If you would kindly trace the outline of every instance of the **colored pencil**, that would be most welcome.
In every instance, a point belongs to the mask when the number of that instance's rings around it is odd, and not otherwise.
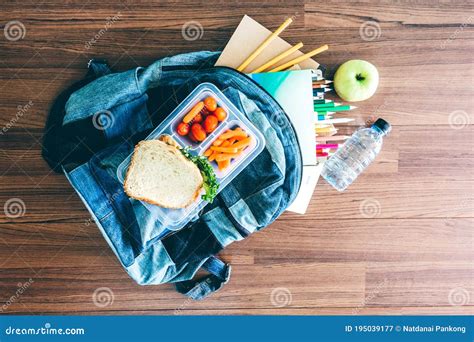
[[[317,156],[320,157],[327,157],[328,155],[328,153],[324,152],[320,153],[317,153]]]
[[[313,88],[313,94],[316,93],[328,92],[332,90],[332,88],[328,88],[330,87],[326,88]]]
[[[334,131],[337,131],[337,129],[331,126],[327,127],[316,127],[315,129],[318,134],[321,133],[326,133]]]
[[[292,60],[284,64],[273,69],[269,70],[269,72],[275,72],[284,70],[289,68],[297,64],[322,52],[327,50],[328,49],[328,45],[324,45],[322,46]]]
[[[317,110],[320,111],[320,110],[324,111],[324,109],[330,110],[333,111],[346,111],[354,109],[358,108],[357,107],[348,105],[341,105],[343,106],[338,106],[330,107],[332,106],[321,107],[317,107]]]
[[[316,137],[326,137],[336,135],[338,130],[336,129],[333,130],[325,132],[317,132]]]
[[[335,113],[336,112],[328,111],[315,111],[315,114],[318,114],[318,116],[321,115],[331,115]]]
[[[326,103],[316,104],[315,102],[314,107],[315,109],[326,108],[331,108],[342,105],[340,104],[342,103],[332,102],[330,103]]]
[[[333,82],[332,80],[328,80],[322,79],[324,80],[314,81],[312,82],[314,87],[314,85],[317,85],[321,84],[324,85],[329,84]]]
[[[339,146],[339,144],[317,144],[316,147],[316,149],[331,149],[338,148]]]
[[[334,102],[331,100],[327,100],[323,99],[321,100],[314,100],[314,105],[323,104],[329,104]]]
[[[350,136],[346,135],[336,135],[332,136],[327,136],[325,137],[321,136],[317,136],[316,139],[318,141],[341,141],[346,140],[350,138]]]
[[[318,121],[317,122],[316,124],[320,125],[321,124],[333,124],[348,123],[353,121],[356,119],[350,118],[339,118],[335,119],[331,119]]]
[[[282,24],[261,43],[244,61],[237,69],[237,70],[242,72],[267,46],[282,32],[293,22],[293,18],[287,18],[283,24]]]
[[[303,47],[303,43],[301,42],[294,46],[278,55],[266,63],[252,71],[249,73],[259,73],[273,66],[278,62]]]

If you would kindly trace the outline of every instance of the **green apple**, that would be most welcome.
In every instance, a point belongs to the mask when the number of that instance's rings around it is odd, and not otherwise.
[[[344,100],[351,102],[363,101],[369,98],[376,92],[379,81],[379,74],[377,68],[372,64],[363,60],[351,60],[342,64],[335,73],[334,80],[334,87],[339,97]]]

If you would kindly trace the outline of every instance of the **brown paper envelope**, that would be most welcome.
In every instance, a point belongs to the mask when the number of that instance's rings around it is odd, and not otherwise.
[[[247,15],[245,15],[238,26],[215,65],[236,68],[264,41],[272,32]],[[259,67],[281,53],[289,49],[292,45],[287,42],[280,37],[276,37],[247,67],[244,72],[249,72]],[[308,59],[298,64],[301,69],[315,69],[320,65],[312,59]],[[304,54],[303,52],[297,51],[278,62],[277,65],[281,65],[288,61]],[[291,69],[299,69],[297,67]]]

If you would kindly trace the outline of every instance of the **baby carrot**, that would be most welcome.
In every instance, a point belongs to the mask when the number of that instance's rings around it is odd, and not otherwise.
[[[193,107],[183,119],[183,122],[187,124],[193,120],[199,113],[204,107],[204,102],[202,101],[200,101]]]

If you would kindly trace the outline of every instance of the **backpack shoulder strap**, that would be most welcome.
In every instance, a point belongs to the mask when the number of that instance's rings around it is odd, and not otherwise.
[[[223,285],[227,283],[230,277],[231,271],[231,266],[214,256],[210,256],[202,266],[202,268],[209,272],[210,274],[196,281],[190,280],[176,283],[176,288],[178,292],[194,300],[199,300],[205,298],[212,293],[220,289]]]

